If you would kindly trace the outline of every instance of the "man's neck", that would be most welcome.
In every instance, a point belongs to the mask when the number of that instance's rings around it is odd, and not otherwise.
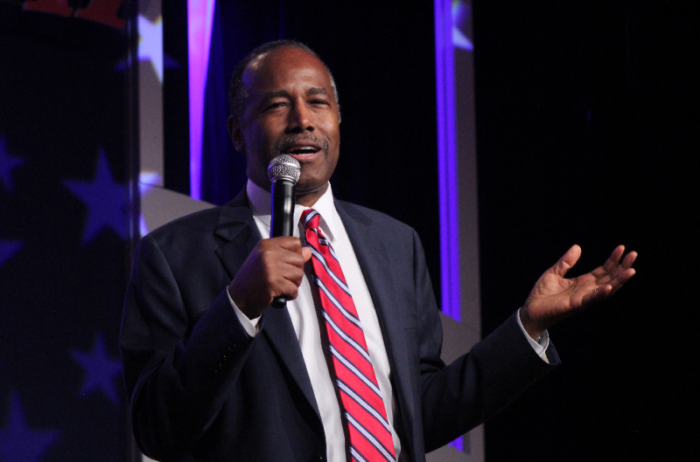
[[[328,182],[317,190],[313,191],[300,193],[297,191],[295,200],[296,204],[306,207],[311,207],[325,194],[329,187],[329,183]]]
[[[254,210],[255,211],[261,214],[270,214],[270,198],[271,192],[261,187],[253,182],[249,179],[246,185],[246,194]],[[318,200],[329,192],[330,188],[330,183],[326,183],[326,185],[321,189],[311,194],[296,195],[295,203],[304,207],[312,207]]]
[[[324,185],[315,190],[307,191],[296,191],[295,203],[305,207],[312,207],[326,192],[330,188],[330,183],[326,182]],[[259,184],[248,178],[247,184],[266,192],[269,196],[270,192],[266,187]],[[250,188],[247,186],[246,190],[250,198]]]
[[[254,216],[269,227],[271,216],[271,193],[248,180],[246,187],[246,192],[249,204]],[[313,204],[314,208],[321,214],[322,220],[328,227],[328,236],[332,242],[335,229],[336,212],[332,194],[332,187],[328,184],[324,192]],[[302,209],[310,207],[302,204],[297,204],[295,212],[296,217],[301,214]]]

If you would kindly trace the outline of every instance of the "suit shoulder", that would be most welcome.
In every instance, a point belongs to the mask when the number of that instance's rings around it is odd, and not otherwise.
[[[190,235],[200,233],[212,233],[218,224],[223,207],[217,206],[211,208],[180,217],[149,232],[148,236],[157,240],[160,240],[168,236],[184,234]]]
[[[382,212],[346,201],[335,199],[336,208],[339,208],[341,213],[343,212],[355,219],[362,222],[371,223],[382,229],[394,232],[406,232],[415,234],[415,230],[410,226]]]

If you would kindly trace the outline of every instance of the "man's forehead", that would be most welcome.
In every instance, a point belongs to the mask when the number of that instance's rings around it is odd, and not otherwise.
[[[266,52],[252,59],[245,69],[242,78],[244,85],[250,89],[256,85],[270,83],[290,72],[302,72],[306,70],[318,72],[322,75],[323,80],[330,84],[330,77],[326,68],[319,58],[303,49],[295,47],[282,47]]]

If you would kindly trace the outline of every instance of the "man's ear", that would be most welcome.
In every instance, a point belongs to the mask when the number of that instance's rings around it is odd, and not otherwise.
[[[240,152],[244,152],[245,148],[245,143],[243,135],[240,124],[236,118],[232,114],[227,121],[227,126],[229,135],[231,139],[236,150]]]

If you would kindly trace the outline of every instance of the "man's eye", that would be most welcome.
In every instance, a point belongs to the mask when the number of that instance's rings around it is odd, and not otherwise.
[[[282,102],[278,102],[270,104],[266,107],[265,107],[264,111],[265,111],[278,108],[285,106],[286,106],[286,103]]]
[[[323,105],[329,105],[329,102],[325,100],[320,100],[321,99],[317,100],[311,100],[310,103],[316,105],[316,104]]]

